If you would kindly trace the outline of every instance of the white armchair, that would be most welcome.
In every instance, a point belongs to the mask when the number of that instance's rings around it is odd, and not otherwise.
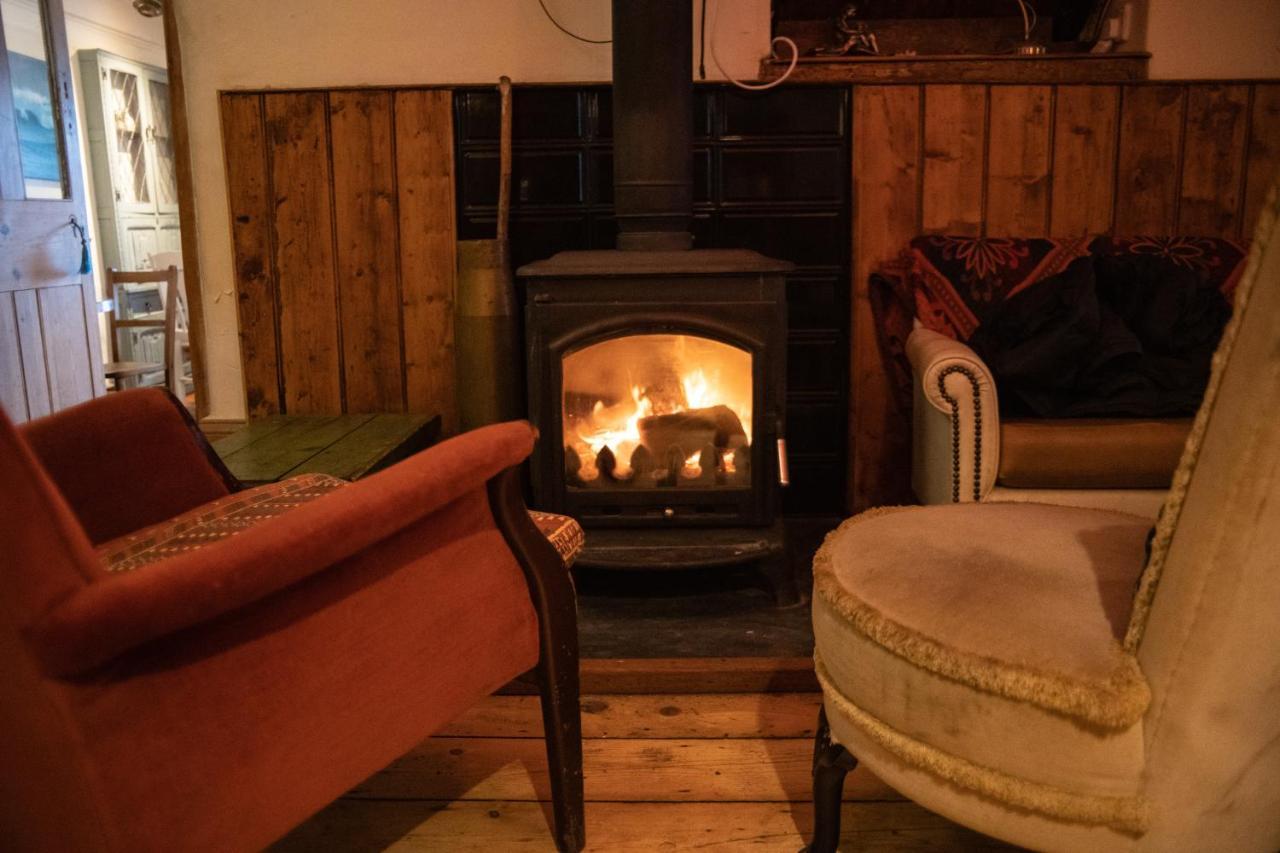
[[[1117,510],[1154,518],[1162,505],[1190,425],[1190,420],[1126,419],[1001,420],[995,379],[980,357],[966,344],[917,325],[905,345],[913,374],[913,447],[912,484],[917,497],[924,505],[976,501],[1026,501]]]

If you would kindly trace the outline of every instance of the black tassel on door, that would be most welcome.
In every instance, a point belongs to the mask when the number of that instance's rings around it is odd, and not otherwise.
[[[81,255],[80,266],[78,272],[82,275],[88,274],[92,272],[92,267],[91,256],[89,250],[89,241],[86,230],[78,221],[75,216],[70,216],[69,225],[80,242],[81,248]]]

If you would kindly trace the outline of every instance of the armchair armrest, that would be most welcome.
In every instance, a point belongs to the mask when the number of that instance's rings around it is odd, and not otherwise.
[[[912,366],[914,394],[912,483],[917,496],[925,504],[981,500],[993,489],[999,465],[999,410],[995,384],[991,372],[978,355],[965,344],[919,326],[909,336],[905,350]]]
[[[51,609],[27,634],[46,670],[60,676],[87,671],[130,649],[182,629],[195,626],[259,600],[382,542],[468,493],[484,490],[487,482],[508,467],[519,464],[531,452],[536,433],[527,422],[514,422],[478,429],[424,451],[384,471],[252,527],[239,534],[125,574],[111,576],[83,587]]]
[[[20,430],[95,545],[166,519],[227,494],[239,486],[209,446],[190,415],[174,397],[163,389],[149,388],[106,395],[23,425]]]

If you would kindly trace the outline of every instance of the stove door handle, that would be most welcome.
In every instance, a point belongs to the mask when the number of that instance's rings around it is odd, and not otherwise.
[[[787,454],[786,439],[780,436],[777,440],[778,472],[778,477],[780,486],[785,487],[790,486],[789,469]]]

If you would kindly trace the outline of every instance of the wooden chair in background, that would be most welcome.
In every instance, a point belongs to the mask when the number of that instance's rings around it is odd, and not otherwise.
[[[182,255],[179,251],[149,253],[148,258],[152,270],[162,270],[171,266],[177,266],[177,285],[174,291],[177,297],[174,334],[171,345],[174,359],[174,370],[168,385],[169,389],[190,408],[194,411],[194,382],[190,355],[189,316]]]
[[[148,374],[163,373],[163,384],[171,389],[178,374],[175,346],[178,305],[178,268],[170,264],[165,270],[143,271],[120,271],[113,268],[109,269],[106,277],[107,291],[112,307],[109,317],[110,360],[104,364],[104,376],[114,383],[114,390],[122,389],[126,380],[135,380]],[[164,353],[161,361],[122,359],[120,351],[120,332],[125,330],[158,328],[163,330]],[[124,284],[159,284],[160,303],[143,317],[133,316]]]

